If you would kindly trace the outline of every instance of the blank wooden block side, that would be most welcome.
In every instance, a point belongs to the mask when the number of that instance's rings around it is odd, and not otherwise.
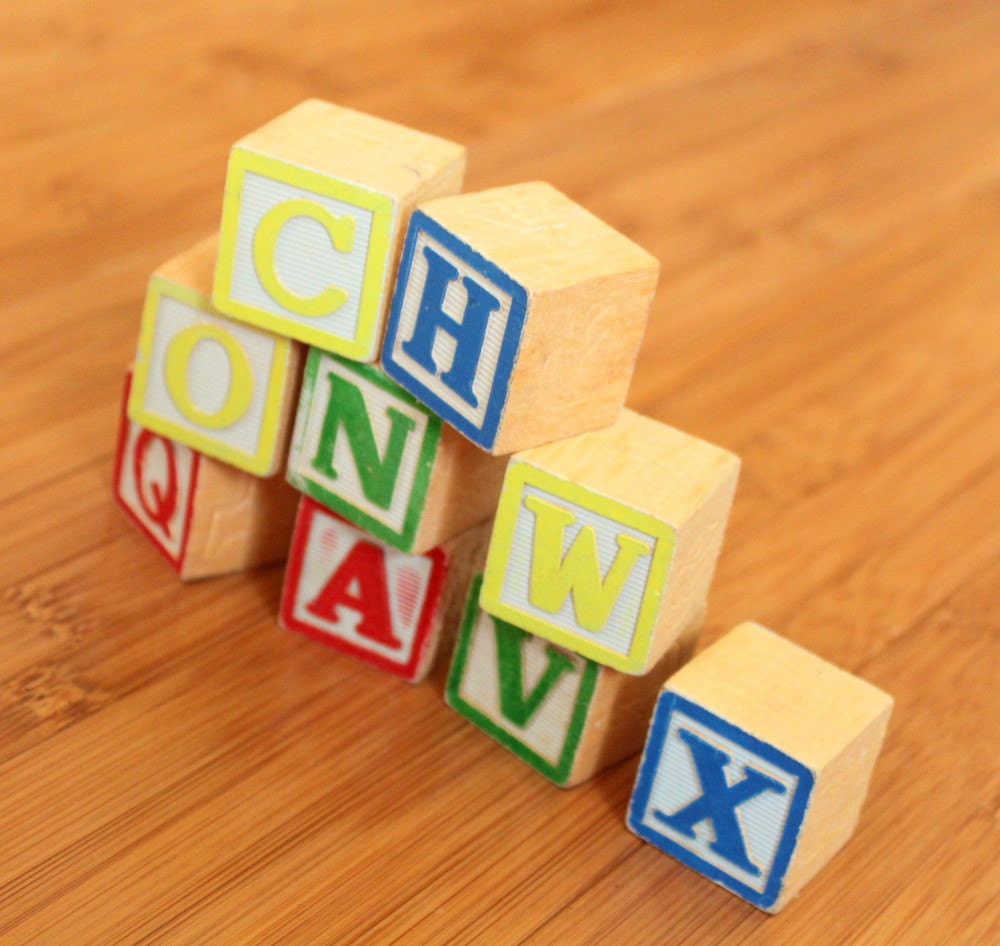
[[[299,498],[299,494],[280,477],[260,478],[215,461],[208,461],[201,467],[182,577],[193,578],[247,569],[258,565],[283,562],[287,556]]]

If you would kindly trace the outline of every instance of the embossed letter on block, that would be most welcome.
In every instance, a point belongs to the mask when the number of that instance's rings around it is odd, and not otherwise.
[[[115,471],[115,496],[125,512],[183,580],[209,577],[285,560],[297,504],[297,493],[280,478],[262,479],[198,453],[186,446],[155,433],[127,419],[123,408]]]
[[[893,700],[885,693],[752,622],[740,625],[669,679],[658,702],[629,810],[627,826],[639,836],[762,909],[777,913],[822,867],[853,833],[889,718]]]
[[[705,603],[735,489],[739,460],[732,453],[626,410],[614,426],[515,454],[508,467],[488,556],[481,605],[489,613],[625,673],[643,674],[664,655]]]
[[[471,576],[481,567],[489,525],[479,525],[424,555],[406,555],[365,534],[315,502],[304,496],[293,537],[281,607],[281,624],[411,682],[420,682],[430,670],[436,654],[453,638]]]
[[[432,548],[494,514],[507,461],[488,455],[443,424],[436,415],[374,367],[342,359],[314,348],[309,355],[289,458],[288,479],[297,488],[399,550],[416,554]]]
[[[267,477],[276,472],[283,461],[297,392],[303,346],[219,316],[209,300],[217,241],[213,236],[159,268],[152,276],[146,298],[128,415],[140,425],[254,474]]]
[[[646,676],[633,676],[614,671],[489,615],[478,607],[481,577],[474,582],[446,689],[446,700],[449,705],[555,783],[565,787],[573,786],[640,750],[652,710],[664,678],[677,669],[692,651],[700,619]]]
[[[466,152],[459,145],[364,114],[309,99],[237,142],[232,151],[227,175],[214,300],[220,311],[246,322],[358,360],[372,361],[377,355],[403,233],[414,205],[429,198],[458,192],[461,186]]]
[[[475,443],[498,456],[613,424],[623,405],[656,282],[659,264],[652,256],[547,184],[528,183],[431,201],[414,213],[407,236],[382,356],[385,371]]]

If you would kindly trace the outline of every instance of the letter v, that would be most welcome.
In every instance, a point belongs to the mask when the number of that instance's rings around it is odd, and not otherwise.
[[[334,372],[328,374],[331,390],[316,455],[312,462],[313,468],[331,479],[338,479],[338,473],[333,464],[337,436],[341,425],[347,438],[362,489],[368,500],[384,510],[391,506],[407,439],[416,426],[414,419],[391,407],[385,410],[392,423],[384,456],[380,456],[373,429],[361,389]]]
[[[523,664],[523,646],[530,636],[527,632],[513,626],[494,622],[498,662],[500,708],[503,715],[515,725],[522,728],[526,726],[564,674],[575,669],[574,663],[568,655],[551,646],[546,647],[548,663],[543,674],[529,693],[524,693]]]

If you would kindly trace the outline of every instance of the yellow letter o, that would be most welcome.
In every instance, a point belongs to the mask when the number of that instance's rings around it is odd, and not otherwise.
[[[165,380],[168,391],[176,407],[192,423],[214,430],[223,429],[239,421],[246,413],[252,401],[254,383],[252,366],[245,352],[233,335],[217,325],[206,323],[199,323],[183,328],[168,345],[165,356]],[[196,347],[206,341],[214,341],[221,345],[226,353],[230,368],[229,386],[222,406],[214,412],[205,411],[192,401],[189,388],[189,363]]]

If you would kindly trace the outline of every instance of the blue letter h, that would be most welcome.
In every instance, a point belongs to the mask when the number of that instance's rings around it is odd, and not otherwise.
[[[457,342],[450,367],[440,375],[441,381],[472,407],[478,407],[479,401],[472,388],[481,356],[490,315],[499,308],[501,302],[483,287],[467,276],[462,279],[466,294],[466,305],[461,322],[444,311],[443,307],[448,285],[458,277],[459,270],[428,246],[424,246],[423,252],[428,268],[422,296],[412,337],[401,344],[402,351],[434,376],[440,372],[433,356],[433,349],[439,330],[449,334]]]

